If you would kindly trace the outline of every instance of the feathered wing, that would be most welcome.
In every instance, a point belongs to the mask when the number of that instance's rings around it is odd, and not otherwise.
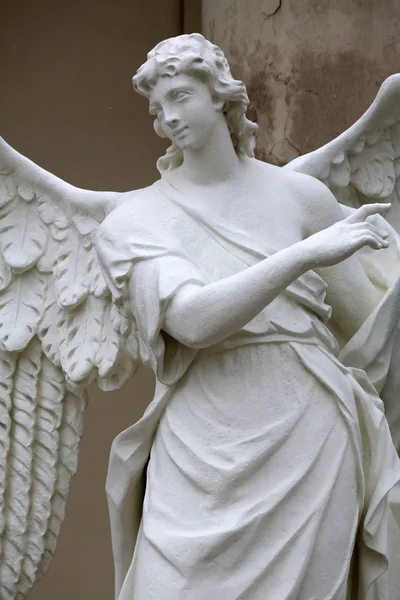
[[[400,236],[400,73],[390,77],[384,82],[371,106],[355,124],[331,142],[317,150],[302,156],[287,164],[284,168],[308,174],[322,181],[330,189],[341,204],[354,209],[365,203],[380,201],[391,202],[392,206],[384,216]],[[400,327],[392,341],[391,365],[384,387],[379,391],[385,403],[386,413],[394,442],[400,454],[400,370],[397,362],[400,355]],[[367,275],[377,282],[385,273],[378,273],[373,269]]]
[[[308,174],[320,180],[328,186],[339,202],[350,207],[357,208],[365,203],[375,201],[394,202],[386,217],[400,234],[400,73],[388,78],[381,87],[372,105],[354,125],[329,143],[313,152],[299,157],[287,164],[284,168]]]
[[[24,599],[36,581],[45,574],[54,552],[64,514],[70,479],[77,469],[78,447],[83,428],[83,415],[86,401],[85,388],[94,379],[102,389],[117,389],[135,372],[138,363],[135,327],[116,310],[102,275],[93,242],[98,225],[114,205],[124,199],[122,194],[81,190],[55,177],[16,152],[0,138],[0,600]]]

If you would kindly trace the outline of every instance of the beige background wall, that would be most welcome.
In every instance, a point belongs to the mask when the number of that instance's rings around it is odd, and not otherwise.
[[[348,127],[364,112],[375,96],[380,85],[387,76],[400,70],[400,3],[396,0],[203,0],[203,33],[224,50],[235,75],[246,83],[251,101],[250,117],[259,122],[258,157],[267,161],[282,164],[331,140]]]
[[[132,92],[131,77],[154,45],[164,38],[200,28],[200,3],[195,0],[185,3],[177,0],[74,0],[63,2],[48,0],[2,0],[0,27],[0,134],[14,147],[47,169],[76,185],[93,189],[127,190],[151,184],[157,176],[155,161],[165,149],[165,143],[154,134],[146,100]],[[107,509],[104,488],[109,450],[113,437],[140,417],[153,392],[153,379],[150,373],[143,371],[120,393],[105,395],[92,388],[81,450],[79,471],[73,483],[57,553],[48,574],[29,596],[29,600],[111,600],[113,596],[113,571]]]

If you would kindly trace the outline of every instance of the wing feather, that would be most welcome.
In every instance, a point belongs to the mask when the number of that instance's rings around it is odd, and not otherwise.
[[[12,414],[11,416],[13,382],[17,361],[17,356],[4,351],[0,351],[0,370],[1,374],[0,393],[0,425],[2,434],[0,437],[0,553],[2,552],[3,538],[6,517],[5,512],[5,508],[7,484],[7,468],[10,449],[10,435],[12,423]]]
[[[20,276],[14,277],[9,285],[0,295],[0,343],[5,350],[11,351],[20,351],[27,345],[36,332],[41,319],[43,315],[43,311],[46,295],[46,278],[35,269]]]
[[[16,273],[20,273],[25,271],[37,263],[43,254],[47,244],[47,233],[45,227],[39,218],[30,202],[24,201],[11,202],[8,206],[10,210],[4,211],[0,216],[0,246],[6,261],[11,269]],[[15,235],[18,230],[19,236]]]
[[[18,586],[20,593],[27,594],[33,585],[45,550],[44,536],[48,527],[51,511],[51,502],[57,477],[57,459],[60,430],[63,426],[61,409],[65,394],[65,386],[62,374],[42,354],[41,367],[38,378],[37,387],[34,434],[32,438],[32,455],[33,463],[31,477],[30,502],[26,533],[26,546]],[[36,338],[35,342],[40,348],[40,341]]]
[[[7,463],[7,490],[3,510],[5,522],[3,536],[2,554],[8,556],[8,560],[2,560],[0,567],[0,581],[7,583],[5,600],[14,596],[16,592],[16,587],[21,571],[25,549],[26,539],[26,525],[29,515],[33,460],[32,453],[32,443],[34,438],[35,422],[35,400],[37,396],[37,385],[41,359],[41,353],[40,344],[33,341],[20,355],[13,382],[10,431],[9,433],[10,441],[9,453]]]
[[[99,223],[122,195],[77,189],[50,174],[17,153],[0,138],[0,600],[23,600],[39,578],[45,574],[54,553],[64,515],[71,477],[77,470],[79,442],[83,429],[83,416],[86,404],[85,387],[94,379],[102,389],[117,389],[136,371],[139,360],[135,326],[118,313],[103,277],[93,242]]]
[[[57,541],[64,518],[71,477],[75,474],[78,464],[78,454],[77,450],[83,430],[83,417],[87,400],[85,391],[73,392],[68,390],[62,405],[62,426],[59,431],[59,441],[57,471],[57,476],[51,501],[51,507],[49,523],[44,538],[44,554],[38,568],[39,576],[44,576],[55,551]]]

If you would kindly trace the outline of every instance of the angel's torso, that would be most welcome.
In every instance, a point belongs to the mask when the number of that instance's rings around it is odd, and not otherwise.
[[[114,238],[116,252],[110,252],[116,259],[115,271],[119,277],[121,258],[142,263],[142,279],[148,267],[149,277],[156,267],[163,282],[179,277],[179,269],[210,283],[235,274],[273,253],[302,239],[306,231],[301,194],[297,195],[292,174],[287,177],[284,171],[252,160],[241,180],[216,188],[209,187],[190,191],[176,188],[173,178],[164,178],[147,188],[135,192],[108,217],[104,224],[109,238]],[[330,309],[323,301],[326,285],[317,274],[309,274],[289,295],[282,294],[239,332],[240,343],[246,343],[247,335],[253,339],[278,333],[286,339],[308,338],[315,341],[316,335],[330,350],[334,350],[334,340],[321,321],[329,317]],[[140,291],[159,289],[159,284],[155,287],[142,280]],[[134,292],[127,302],[136,297],[135,268],[130,275]],[[127,305],[127,311],[135,311],[133,303]],[[157,258],[156,266],[149,258]],[[175,259],[184,260],[184,267]]]
[[[216,186],[194,186],[182,181],[172,173],[165,176],[165,180],[186,196],[188,205],[218,216],[228,225],[237,227],[261,243],[265,242],[277,250],[287,247],[303,239],[307,230],[307,216],[304,212],[299,180],[303,177],[295,173],[289,173],[279,168],[254,159],[246,159],[238,176],[226,183]]]
[[[272,252],[283,249],[304,239],[311,228],[312,212],[308,209],[309,199],[305,202],[302,190],[303,175],[273,166],[254,159],[246,159],[243,168],[233,180],[218,186],[199,186],[189,185],[171,172],[149,187],[128,193],[122,203],[113,210],[104,223],[119,233],[117,237],[125,240],[137,247],[134,253],[137,257],[148,252],[147,248],[163,246],[167,252],[182,251],[201,271],[206,279],[211,282],[231,275]],[[239,231],[239,237],[222,242],[221,233],[223,229]],[[238,245],[248,246],[247,241],[256,253],[238,252]],[[232,251],[231,243],[236,247]]]

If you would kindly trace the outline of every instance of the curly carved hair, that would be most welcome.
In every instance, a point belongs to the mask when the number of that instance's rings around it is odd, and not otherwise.
[[[200,34],[180,35],[163,41],[147,54],[147,60],[138,70],[132,81],[134,89],[143,96],[149,98],[152,89],[160,76],[171,76],[179,74],[184,74],[197,76],[208,82],[212,93],[219,98],[225,100],[223,111],[231,137],[232,143],[238,155],[254,156],[255,136],[258,126],[245,117],[249,101],[245,85],[242,81],[236,80],[232,77],[227,59],[221,49],[207,40]],[[160,173],[176,168],[183,163],[183,151],[173,142],[164,155],[157,162],[157,167]],[[161,137],[166,137],[157,118],[154,123],[155,132]]]

